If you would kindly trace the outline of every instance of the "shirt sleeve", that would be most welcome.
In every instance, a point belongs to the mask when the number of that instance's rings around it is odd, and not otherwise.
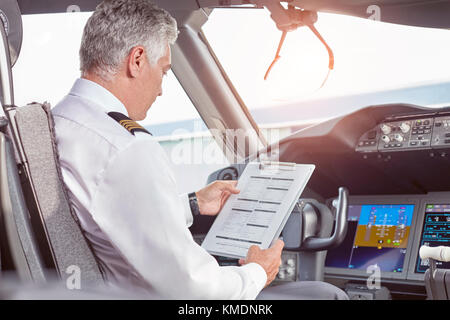
[[[89,210],[100,228],[111,240],[126,260],[133,266],[158,294],[167,299],[254,299],[262,289],[267,280],[265,271],[259,264],[251,263],[241,267],[230,266],[224,267],[219,266],[216,260],[195,242],[186,225],[186,202],[180,201],[175,180],[168,166],[164,150],[153,140],[136,139],[127,147],[111,158],[101,176]]]
[[[192,225],[193,221],[193,215],[191,211],[188,194],[186,193],[179,196],[184,208],[185,217],[186,221],[186,225],[188,228]]]

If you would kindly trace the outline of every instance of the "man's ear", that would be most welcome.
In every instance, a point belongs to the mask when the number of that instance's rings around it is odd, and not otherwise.
[[[128,69],[130,76],[134,78],[138,77],[141,73],[144,67],[145,63],[147,63],[146,59],[145,48],[141,46],[136,46],[131,49],[128,60]]]

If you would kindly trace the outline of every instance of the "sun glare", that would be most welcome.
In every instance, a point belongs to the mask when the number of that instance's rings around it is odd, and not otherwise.
[[[291,102],[399,88],[436,81],[449,80],[450,68],[448,61],[450,54],[450,31],[446,30],[423,28],[384,23],[371,20],[340,15],[320,13],[316,27],[333,50],[335,58],[335,66],[323,88],[319,89],[328,72],[328,54],[325,47],[311,31],[304,27],[288,33],[278,61],[273,68],[267,80],[263,79],[266,71],[274,57],[281,35],[267,11],[263,10],[214,10],[204,28],[205,33],[219,59],[250,109]],[[229,24],[230,14],[233,14],[233,23]]]

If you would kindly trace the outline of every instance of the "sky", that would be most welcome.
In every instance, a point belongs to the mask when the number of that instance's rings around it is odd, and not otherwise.
[[[335,66],[323,88],[319,88],[327,73],[328,57],[325,48],[307,28],[301,28],[288,34],[281,52],[281,57],[265,82],[263,77],[275,54],[281,34],[276,28],[267,11],[243,9],[223,10],[214,10],[203,29],[213,49],[250,110],[287,103],[412,86],[418,84],[450,80],[450,30],[431,29],[396,25],[358,18],[328,14],[320,14],[316,27],[333,50],[335,57]],[[79,77],[79,62],[78,53],[83,27],[90,14],[77,12],[61,14],[23,16],[24,37],[19,59],[13,69],[16,102],[19,106],[33,101],[42,102],[47,101],[54,105],[68,93],[75,79]],[[173,74],[169,73],[163,85],[163,96],[159,97],[148,113],[148,118],[140,123],[145,125],[184,120],[200,117]],[[229,23],[232,14],[234,23]]]

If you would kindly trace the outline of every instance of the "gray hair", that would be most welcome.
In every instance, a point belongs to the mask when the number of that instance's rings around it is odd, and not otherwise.
[[[97,6],[96,10],[88,20],[83,33],[80,51],[80,69],[83,75],[90,71],[107,81],[117,72],[120,65],[128,55],[132,48],[140,45],[145,48],[149,62],[154,65],[164,54],[168,44],[173,44],[176,40],[178,32],[176,20],[166,11],[147,0],[105,0]]]

